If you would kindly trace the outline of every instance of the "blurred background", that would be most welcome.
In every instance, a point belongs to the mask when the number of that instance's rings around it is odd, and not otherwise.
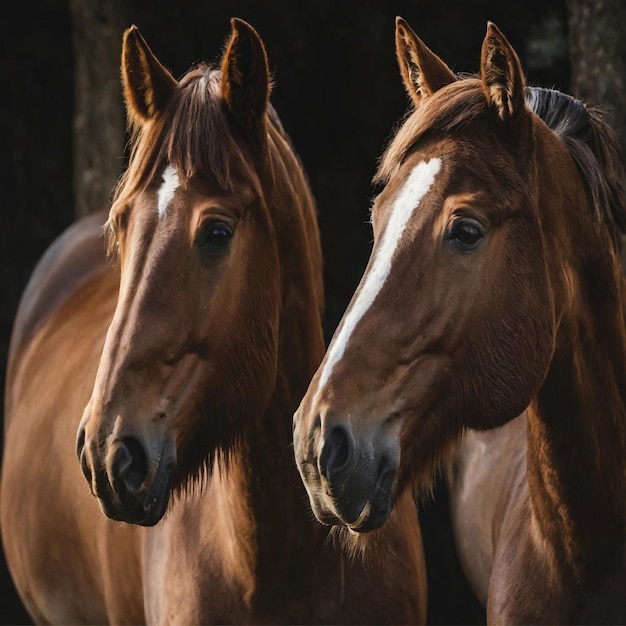
[[[35,264],[50,242],[77,217],[107,205],[112,187],[125,166],[125,125],[118,74],[123,29],[135,23],[161,61],[179,78],[197,60],[218,60],[230,28],[230,16],[243,18],[256,28],[265,43],[274,79],[272,101],[306,168],[317,203],[325,259],[326,311],[324,323],[328,342],[357,284],[369,256],[372,238],[368,221],[370,204],[377,190],[371,184],[377,160],[408,105],[395,60],[394,16],[402,15],[426,44],[457,72],[476,72],[487,20],[495,22],[517,50],[530,84],[560,89],[605,109],[622,142],[626,146],[626,39],[621,32],[626,21],[625,0],[527,0],[520,2],[473,0],[311,0],[297,3],[284,0],[177,0],[31,0],[27,3],[14,3],[0,15],[0,121],[3,206],[0,211],[0,268],[2,280],[2,305],[0,309],[0,378],[3,382],[12,321],[20,296]],[[432,498],[422,501],[421,515],[429,572],[429,624],[485,624],[485,615],[468,588],[456,558],[447,515],[444,485],[437,485]],[[0,624],[30,624],[11,582],[4,560],[0,553]]]

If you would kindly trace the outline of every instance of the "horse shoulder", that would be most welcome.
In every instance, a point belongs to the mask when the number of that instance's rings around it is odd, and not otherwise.
[[[106,217],[106,213],[98,212],[79,220],[66,229],[48,248],[35,267],[21,298],[16,314],[12,332],[9,356],[9,379],[11,375],[11,365],[22,353],[25,347],[35,334],[60,306],[91,278],[108,266],[104,250],[102,230]]]
[[[493,534],[493,546],[483,601],[487,611],[487,624],[512,623],[560,623],[580,620],[571,610],[578,600],[564,582],[562,572],[558,570],[553,549],[542,534],[534,517],[526,471],[526,416],[524,414],[501,428],[480,434],[495,439],[490,459],[483,461],[482,472],[488,475],[482,486],[483,503],[492,499],[498,503],[484,514],[489,516]],[[474,511],[479,502],[468,505],[466,511]]]
[[[525,483],[526,419],[524,414],[497,430],[480,431],[468,430],[459,444],[447,469],[447,481],[451,521],[453,527],[459,560],[471,586],[480,601],[486,604],[492,568],[505,517],[514,497],[520,497],[522,487]]]
[[[551,547],[541,535],[533,521],[530,503],[526,500],[508,518],[509,523],[503,528],[502,537],[495,559],[489,590],[489,599],[487,607],[487,622],[495,624],[508,623],[540,623],[623,624],[623,603],[615,603],[615,598],[623,598],[626,585],[626,547],[616,547],[621,553],[621,566],[600,581],[595,580],[585,585],[578,584],[561,569]]]
[[[556,573],[551,567],[545,545],[541,545],[541,539],[533,530],[531,509],[527,500],[521,503],[516,503],[513,514],[509,515],[503,528],[494,558],[486,606],[487,612],[487,623],[492,624],[510,623],[523,624],[541,624],[569,623],[564,618],[567,613],[569,591],[565,589]],[[578,617],[570,614],[570,619],[578,621]]]

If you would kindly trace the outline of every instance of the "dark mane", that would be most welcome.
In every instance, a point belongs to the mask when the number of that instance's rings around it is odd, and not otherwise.
[[[526,102],[528,107],[543,120],[550,129],[554,131],[576,163],[586,184],[598,216],[604,220],[611,230],[616,249],[621,250],[621,233],[626,232],[626,191],[624,187],[624,158],[614,132],[603,120],[599,110],[586,106],[578,100],[557,90],[534,87],[526,87]]]

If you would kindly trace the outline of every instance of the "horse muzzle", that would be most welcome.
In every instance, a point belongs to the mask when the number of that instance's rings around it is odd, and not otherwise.
[[[297,465],[308,493],[312,509],[319,522],[328,525],[342,525],[357,533],[370,532],[382,526],[390,516],[393,507],[394,487],[399,461],[399,444],[378,429],[360,429],[357,437],[348,422],[335,422],[322,429],[323,418],[314,420],[318,427],[304,434],[297,413],[294,422],[294,442]]]
[[[102,510],[109,518],[143,526],[153,526],[161,520],[167,510],[172,472],[176,459],[175,448],[172,439],[160,440],[128,435],[121,437],[114,434],[105,439],[105,443],[102,447],[97,445],[96,440],[87,436],[85,425],[81,424],[77,437],[77,454],[84,475],[90,485],[92,493],[98,498]]]

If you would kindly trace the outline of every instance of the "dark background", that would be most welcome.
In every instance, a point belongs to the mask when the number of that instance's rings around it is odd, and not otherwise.
[[[372,0],[312,0],[304,3],[273,0],[225,2],[155,0],[151,2],[127,1],[129,23],[136,23],[158,57],[178,78],[199,59],[218,60],[233,15],[251,22],[265,42],[275,82],[272,100],[306,168],[318,206],[324,256],[327,305],[324,329],[329,340],[359,280],[370,252],[369,208],[376,190],[370,183],[380,152],[409,104],[396,65],[394,42],[394,16],[403,15],[422,39],[456,71],[477,72],[480,50],[488,19],[496,23],[518,51],[530,83],[570,91],[566,0],[526,0],[522,2],[459,0],[376,2]],[[2,381],[12,320],[22,291],[35,264],[48,244],[74,219],[72,122],[74,110],[74,54],[69,0],[34,0],[12,5],[0,15],[0,81],[1,177],[0,244],[2,291],[0,314],[0,377]],[[484,623],[485,615],[470,592],[457,564],[448,519],[444,486],[438,484],[433,498],[423,502],[421,515],[429,572],[429,623]],[[0,624],[29,623],[12,586],[4,561],[0,558]],[[46,450],[33,450],[32,455],[44,455]]]

